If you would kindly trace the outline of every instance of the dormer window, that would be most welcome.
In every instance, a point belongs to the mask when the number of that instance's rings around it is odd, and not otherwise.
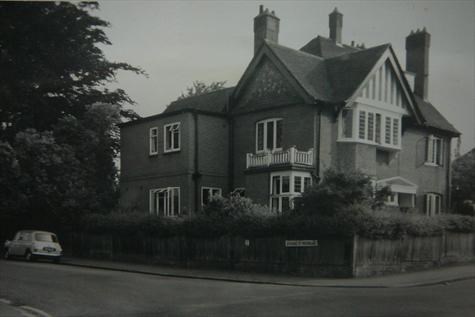
[[[256,123],[256,153],[268,151],[275,151],[282,150],[282,119],[278,118],[274,118],[260,121]]]
[[[339,125],[339,141],[357,142],[376,145],[380,147],[395,149],[400,149],[401,131],[401,120],[402,114],[384,110],[358,104],[351,108],[345,108],[340,112]]]

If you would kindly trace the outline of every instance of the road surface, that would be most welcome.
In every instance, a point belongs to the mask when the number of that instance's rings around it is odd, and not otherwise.
[[[460,281],[444,285],[408,288],[345,288],[301,287],[270,285],[165,277],[77,267],[42,262],[30,263],[22,261],[0,261],[0,299],[10,301],[15,305],[25,305],[45,312],[52,316],[203,316],[416,316],[475,316],[475,280]]]

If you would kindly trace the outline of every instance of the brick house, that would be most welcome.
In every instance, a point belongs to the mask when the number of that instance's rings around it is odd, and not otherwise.
[[[212,195],[225,195],[233,191],[238,191],[278,213],[292,208],[292,199],[300,194],[328,168],[358,169],[374,178],[376,186],[390,186],[393,193],[386,204],[406,209],[412,208],[428,215],[435,215],[448,207],[450,202],[450,157],[451,138],[461,135],[436,109],[427,99],[430,35],[425,29],[412,32],[406,39],[406,71],[402,68],[390,44],[368,47],[342,44],[342,14],[335,9],[329,16],[330,38],[318,36],[298,50],[278,45],[279,17],[261,6],[254,20],[254,56],[236,86],[171,103],[163,113],[121,124],[121,207],[128,210],[147,210],[153,214],[169,216],[192,213],[200,209]]]

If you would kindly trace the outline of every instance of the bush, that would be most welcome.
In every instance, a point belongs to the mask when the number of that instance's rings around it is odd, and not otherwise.
[[[324,216],[330,216],[342,210],[347,210],[349,206],[356,205],[366,205],[375,208],[379,207],[384,199],[390,192],[387,187],[378,191],[373,195],[374,190],[369,177],[361,172],[347,172],[328,169],[325,173],[322,181],[305,191],[300,199],[296,200],[296,212],[309,216],[313,216],[317,215]]]
[[[84,232],[119,235],[133,235],[142,234],[147,236],[162,237],[181,236],[193,238],[215,238],[227,235],[250,238],[255,237],[267,237],[278,236],[293,239],[312,239],[327,236],[350,237],[356,234],[360,236],[372,239],[400,239],[407,235],[423,237],[441,235],[444,231],[460,233],[475,232],[475,217],[451,214],[432,217],[421,215],[372,210],[367,204],[356,204],[344,206],[333,214],[317,213],[312,214],[296,213],[291,212],[280,215],[270,213],[267,208],[254,204],[248,198],[213,198],[211,204],[207,206],[203,212],[193,216],[170,218],[152,216],[147,213],[120,213],[88,215],[80,225],[80,230]]]

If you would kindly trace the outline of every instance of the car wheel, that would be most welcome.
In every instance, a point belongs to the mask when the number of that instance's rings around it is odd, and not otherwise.
[[[53,262],[56,264],[59,264],[61,262],[61,258],[59,257],[55,258],[54,258]]]
[[[33,256],[31,252],[29,251],[27,251],[25,255],[25,259],[30,262],[31,261],[33,261]]]

